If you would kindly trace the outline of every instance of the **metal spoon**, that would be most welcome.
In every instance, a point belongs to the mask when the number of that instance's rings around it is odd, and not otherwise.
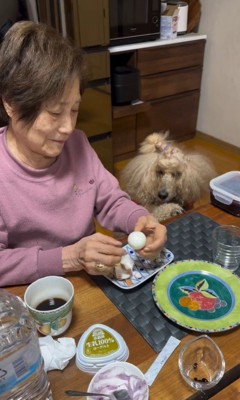
[[[128,390],[122,389],[120,390],[116,390],[111,394],[107,395],[107,394],[98,393],[86,392],[69,390],[65,391],[65,394],[72,397],[87,397],[85,396],[93,397],[100,396],[105,397],[111,400],[132,400],[127,391]]]

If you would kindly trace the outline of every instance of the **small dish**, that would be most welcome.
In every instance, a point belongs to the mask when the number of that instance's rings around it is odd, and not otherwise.
[[[204,391],[209,389],[216,385],[222,379],[225,369],[225,361],[222,352],[213,340],[206,335],[202,335],[197,338],[192,340],[185,344],[180,353],[178,363],[180,372],[186,383],[196,390],[204,392]]]
[[[97,392],[105,394],[111,394],[115,390],[126,389],[133,400],[141,398],[141,400],[149,400],[149,390],[147,382],[144,375],[139,368],[132,364],[127,362],[112,362],[105,366],[100,369],[93,377],[88,387],[88,392]],[[95,400],[100,400],[101,398],[96,397]],[[131,386],[130,383],[130,376],[131,378]],[[90,400],[90,397],[87,398]]]
[[[120,280],[116,279],[117,278],[105,277],[109,280],[115,285],[122,289],[127,290],[133,289],[152,277],[153,276],[167,265],[173,261],[174,257],[173,253],[169,250],[165,248],[163,249],[159,258],[153,261],[145,259],[137,254],[132,248],[132,247],[127,244],[124,248],[127,254],[133,259],[134,263],[133,267],[132,274],[129,278]]]

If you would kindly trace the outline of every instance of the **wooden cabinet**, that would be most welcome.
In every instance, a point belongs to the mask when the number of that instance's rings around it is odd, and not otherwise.
[[[142,113],[137,116],[136,127],[136,146],[144,140],[147,134],[161,130],[168,130],[170,133],[170,138],[177,141],[189,138],[194,136],[196,129],[196,124],[198,111],[199,97],[199,90],[192,91],[151,101],[151,107],[149,113]]]
[[[203,61],[203,57],[205,44],[205,40],[197,40],[192,42],[186,42],[168,45],[163,45],[156,47],[141,49],[137,51],[137,66],[141,75],[144,76],[167,71],[176,70],[192,66],[198,65],[202,65]]]
[[[92,1],[86,0],[64,0],[64,4],[63,11],[60,11],[58,18],[63,21],[64,19],[66,35],[72,38],[75,44],[83,48],[89,48],[99,46],[108,46],[109,42],[109,21],[108,0],[96,0]],[[61,8],[61,4],[62,2],[55,0],[56,3],[60,3],[59,7]],[[38,0],[39,3],[44,3],[44,0]],[[54,2],[53,0],[49,0],[49,4]],[[50,25],[51,23],[51,17],[50,19]]]
[[[200,93],[205,43],[205,39],[201,39],[196,41],[182,42],[168,45],[164,45],[148,48],[142,48],[134,50],[134,56],[130,59],[135,61],[135,67],[139,70],[140,78],[140,99],[143,103],[141,107],[134,113],[135,105],[124,106],[124,112],[121,112],[121,106],[114,107],[113,118],[113,153],[115,162],[132,156],[137,150],[139,145],[149,133],[165,130],[170,131],[170,138],[179,141],[195,136]],[[131,128],[129,125],[129,120],[127,117],[127,111],[131,116]]]
[[[192,90],[199,89],[201,81],[201,77],[202,71],[200,67],[193,67],[158,74],[150,75],[142,77],[141,82],[141,87],[140,98],[145,101],[149,101],[181,93],[187,92]]]
[[[113,135],[113,154],[115,158],[120,157],[124,154],[134,154],[136,147],[136,115],[130,115],[121,118],[115,119],[113,121],[112,131]]]

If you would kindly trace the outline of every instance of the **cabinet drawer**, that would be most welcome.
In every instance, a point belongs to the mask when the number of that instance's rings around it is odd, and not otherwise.
[[[165,97],[184,92],[189,91],[195,90],[200,88],[202,72],[202,67],[192,67],[194,68],[189,68],[167,72],[155,75],[147,76],[141,78],[140,89],[140,96],[141,100],[153,100],[159,98]]]
[[[136,115],[131,115],[129,116],[113,120],[113,128],[112,132],[113,144],[113,155],[116,156],[127,153],[135,152],[136,142],[135,136],[136,128]]]
[[[179,140],[187,139],[192,137],[195,135],[199,101],[200,94],[199,89],[195,91],[186,93],[151,102],[150,110],[147,113],[137,114],[137,145],[143,141],[148,134],[161,131],[170,130],[170,139]]]
[[[142,49],[138,50],[137,55],[137,67],[141,76],[146,75],[183,68],[199,65],[203,64],[204,51],[205,45],[206,40],[198,40],[200,41],[189,42],[184,44],[180,44],[165,46],[154,48]]]

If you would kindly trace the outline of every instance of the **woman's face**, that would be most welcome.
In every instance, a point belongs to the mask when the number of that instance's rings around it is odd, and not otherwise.
[[[76,125],[79,106],[81,98],[79,91],[79,80],[75,79],[72,83],[67,85],[62,96],[59,100],[51,101],[44,104],[40,113],[32,125],[28,128],[22,121],[18,121],[18,115],[12,113],[11,120],[7,135],[7,142],[10,150],[16,158],[34,168],[44,168],[52,164],[57,156],[62,152],[65,143],[68,139]]]

